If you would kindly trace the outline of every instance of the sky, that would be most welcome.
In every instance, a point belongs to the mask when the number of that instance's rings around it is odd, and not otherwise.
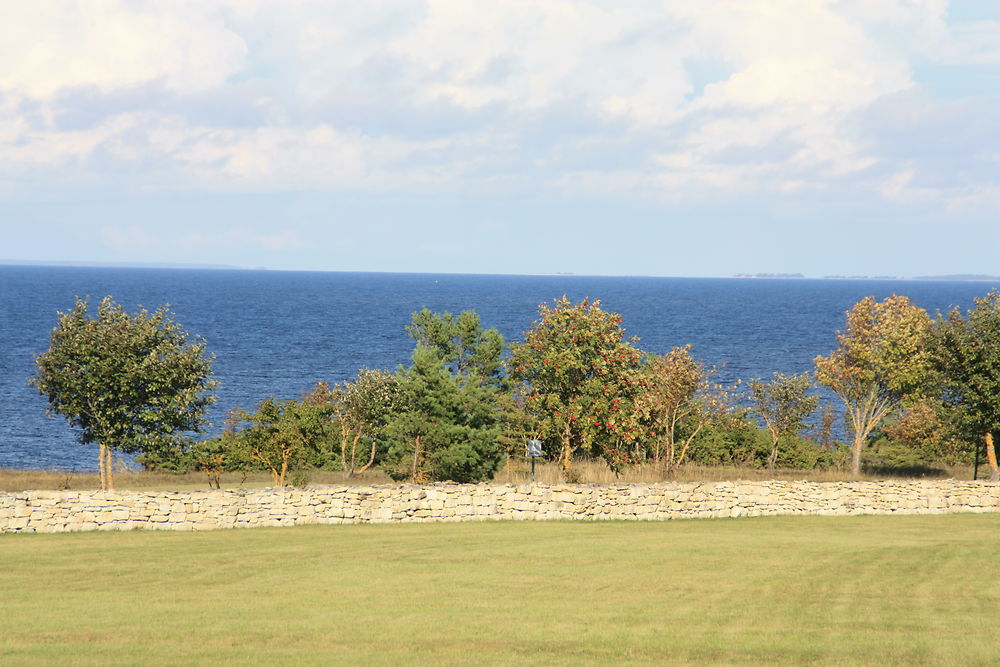
[[[185,263],[300,270],[696,276],[771,273],[898,275],[1000,273],[1000,3],[995,0],[536,0],[115,1],[3,2],[0,14],[0,261]]]

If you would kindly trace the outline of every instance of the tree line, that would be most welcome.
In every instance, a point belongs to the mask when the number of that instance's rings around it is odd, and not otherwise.
[[[265,398],[254,410],[230,410],[221,436],[203,439],[192,438],[206,426],[205,411],[216,399],[206,342],[185,332],[166,309],[129,313],[107,296],[92,315],[87,301],[78,299],[72,311],[60,313],[47,350],[36,357],[37,373],[30,381],[77,430],[81,443],[97,443],[102,488],[112,488],[115,452],[133,454],[148,468],[204,471],[216,487],[223,472],[267,470],[277,487],[296,482],[311,468],[340,469],[347,478],[378,467],[395,480],[481,482],[492,478],[504,461],[523,456],[527,440],[541,440],[545,457],[559,464],[567,482],[579,478],[573,464],[582,457],[601,459],[614,471],[645,464],[667,479],[686,463],[802,468],[845,467],[859,475],[863,464],[914,467],[986,457],[993,479],[1000,479],[993,440],[1000,422],[1000,295],[994,290],[965,312],[957,308],[933,318],[904,296],[862,299],[849,310],[833,351],[814,360],[815,372],[725,384],[685,344],[658,355],[641,350],[623,328],[621,316],[603,309],[597,299],[574,303],[563,297],[543,305],[522,341],[507,342],[496,329],[484,327],[474,310],[454,314],[419,310],[406,328],[415,344],[409,365],[392,371],[361,369],[353,379],[331,386],[323,381],[299,399]],[[831,405],[820,406],[817,383],[840,399],[850,443],[837,442],[837,413]]]

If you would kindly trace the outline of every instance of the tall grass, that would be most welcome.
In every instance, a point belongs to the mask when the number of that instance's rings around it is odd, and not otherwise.
[[[773,476],[765,469],[744,467],[706,466],[689,465],[681,467],[672,477],[665,477],[662,472],[648,465],[627,468],[617,475],[601,461],[579,461],[572,466],[579,483],[650,483],[666,481],[708,481],[776,479],[824,481],[870,480],[911,477],[906,474],[868,473],[856,478],[845,471],[831,470],[777,470]],[[90,490],[100,488],[97,473],[78,473],[54,471],[0,469],[0,492],[46,489]],[[208,488],[208,478],[202,473],[175,474],[166,472],[142,471],[126,468],[115,473],[116,489],[185,490]],[[376,469],[346,480],[341,472],[322,470],[305,471],[307,484],[395,484],[385,474]],[[525,483],[531,480],[530,462],[514,459],[500,469],[492,482],[500,484]],[[254,488],[270,486],[273,481],[268,473],[256,472],[251,474],[227,473],[222,478],[222,488]],[[558,483],[563,481],[560,467],[554,463],[540,462],[536,464],[535,481],[545,483]],[[932,475],[941,478],[972,479],[971,467],[942,467]]]
[[[58,471],[0,469],[0,492],[9,492],[38,489],[55,490],[61,489],[74,490],[92,490],[100,488],[98,474]],[[165,472],[123,469],[115,472],[115,485],[117,490],[188,490],[209,488],[208,478],[202,473],[194,472],[180,474]],[[362,476],[346,479],[341,472],[322,470],[304,471],[308,484],[384,484],[393,482],[380,471],[367,472]],[[221,482],[222,488],[259,488],[273,485],[272,476],[266,472],[254,472],[247,475],[236,473],[224,473]]]
[[[914,476],[901,471],[898,475],[891,472],[870,473],[865,471],[861,476],[854,476],[843,470],[824,470],[778,469],[773,476],[766,468],[684,465],[669,477],[652,465],[640,465],[626,468],[616,475],[603,461],[576,461],[572,467],[580,483],[651,483],[669,481],[712,481],[780,479],[791,480],[831,481],[868,480],[908,478]],[[514,460],[500,470],[494,479],[494,483],[522,483],[531,479],[531,464],[525,461]],[[562,481],[562,471],[556,463],[536,463],[535,481],[547,483],[557,483]],[[972,473],[971,467],[941,467],[929,476],[941,478],[971,479]]]

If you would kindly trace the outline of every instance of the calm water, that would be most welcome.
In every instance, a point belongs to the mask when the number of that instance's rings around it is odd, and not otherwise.
[[[502,276],[24,267],[0,267],[0,467],[96,470],[95,451],[77,444],[73,432],[61,417],[45,417],[46,401],[25,380],[34,373],[33,356],[46,349],[57,311],[71,309],[75,295],[92,297],[92,303],[109,294],[128,309],[169,304],[181,326],[206,338],[221,385],[211,418],[217,425],[231,406],[250,407],[267,396],[290,398],[306,392],[318,379],[334,383],[350,378],[360,367],[391,368],[406,363],[413,346],[404,329],[412,312],[425,306],[437,311],[476,309],[486,326],[496,327],[509,339],[519,339],[537,316],[537,305],[564,294],[577,301],[587,296],[601,298],[605,308],[622,313],[628,334],[640,336],[640,348],[660,353],[675,345],[691,343],[697,356],[712,365],[723,365],[731,378],[765,377],[774,371],[799,372],[811,369],[811,359],[832,349],[846,309],[865,295],[905,294],[930,311],[971,306],[973,297],[985,294],[993,285],[982,283],[705,279],[554,276]]]

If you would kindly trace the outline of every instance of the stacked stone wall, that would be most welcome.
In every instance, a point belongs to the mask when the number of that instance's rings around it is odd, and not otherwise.
[[[94,530],[187,530],[316,524],[517,520],[663,520],[690,518],[797,515],[925,514],[1000,512],[1000,483],[945,480],[861,482],[753,481],[594,485],[470,485],[450,484],[387,486],[327,486],[298,489],[248,489],[185,491],[30,491],[0,494],[0,533],[23,532],[49,533]]]

